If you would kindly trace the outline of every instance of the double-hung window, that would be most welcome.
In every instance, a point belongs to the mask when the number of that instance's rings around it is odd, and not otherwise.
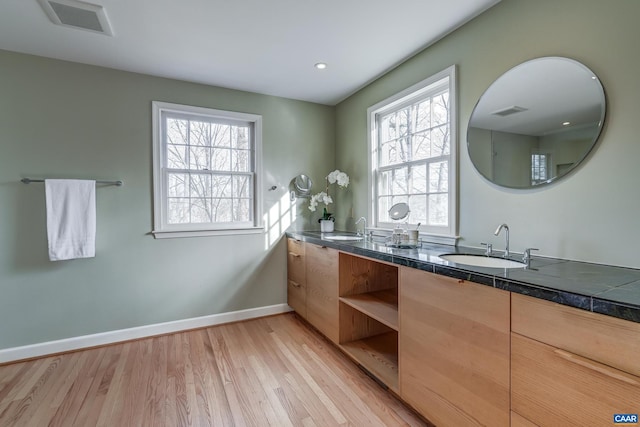
[[[548,154],[535,153],[531,155],[531,185],[538,185],[547,182],[549,179],[550,155]]]
[[[455,65],[373,106],[368,109],[370,184],[369,204],[375,227],[385,229],[397,226],[389,217],[390,207],[398,203],[408,203],[410,211],[408,220],[410,224],[420,224],[420,232],[454,237],[456,233],[457,214],[456,193],[456,126]]]
[[[225,111],[158,102],[153,102],[154,176],[154,236],[159,237],[177,237],[201,235],[262,232],[259,195],[261,123],[261,116],[250,114]]]

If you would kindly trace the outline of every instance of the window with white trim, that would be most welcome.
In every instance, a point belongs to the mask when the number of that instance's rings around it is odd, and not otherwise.
[[[547,182],[549,179],[550,157],[551,158],[550,154],[535,153],[531,155],[531,184],[536,185]]]
[[[159,237],[183,237],[197,235],[230,234],[262,231],[259,195],[261,128],[261,116],[257,115],[159,102],[153,102],[154,186],[154,236]]]
[[[369,196],[370,214],[376,228],[393,228],[398,225],[389,218],[388,211],[395,203],[406,202],[410,207],[409,224],[420,224],[420,232],[455,237],[457,220],[456,171],[456,122],[455,65],[445,70],[373,106],[368,109],[369,137],[370,192]]]

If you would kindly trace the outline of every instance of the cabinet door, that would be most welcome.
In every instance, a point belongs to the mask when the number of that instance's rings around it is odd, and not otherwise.
[[[287,268],[288,272],[287,289],[287,299],[288,305],[304,318],[306,318],[306,277],[305,254],[305,244],[301,241],[289,238],[287,241],[288,261]]]
[[[510,418],[510,293],[489,287],[404,267],[400,271],[399,294],[399,362],[400,396],[436,425],[463,425],[508,426]]]
[[[512,338],[512,405],[514,411],[541,426],[602,426],[611,425],[615,414],[637,414],[640,407],[640,378],[600,363],[513,333]]]
[[[338,279],[339,275],[338,260],[339,254],[337,250],[307,243],[305,252],[306,262],[306,297],[307,319],[310,323],[331,340],[337,344],[339,339],[338,320],[339,307],[338,302]]]

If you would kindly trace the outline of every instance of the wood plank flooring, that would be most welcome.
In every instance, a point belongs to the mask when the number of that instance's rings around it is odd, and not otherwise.
[[[427,425],[415,414],[363,373],[355,364],[294,314],[280,315],[146,339],[0,366],[0,426],[310,426],[422,426]]]

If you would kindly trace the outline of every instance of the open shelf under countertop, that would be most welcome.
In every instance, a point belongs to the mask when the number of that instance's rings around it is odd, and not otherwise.
[[[341,348],[351,356],[355,360],[364,367],[392,390],[398,393],[398,335],[394,332],[391,332],[341,344]]]
[[[340,297],[340,301],[367,315],[385,325],[397,331],[398,329],[398,299],[396,290],[385,290]]]

